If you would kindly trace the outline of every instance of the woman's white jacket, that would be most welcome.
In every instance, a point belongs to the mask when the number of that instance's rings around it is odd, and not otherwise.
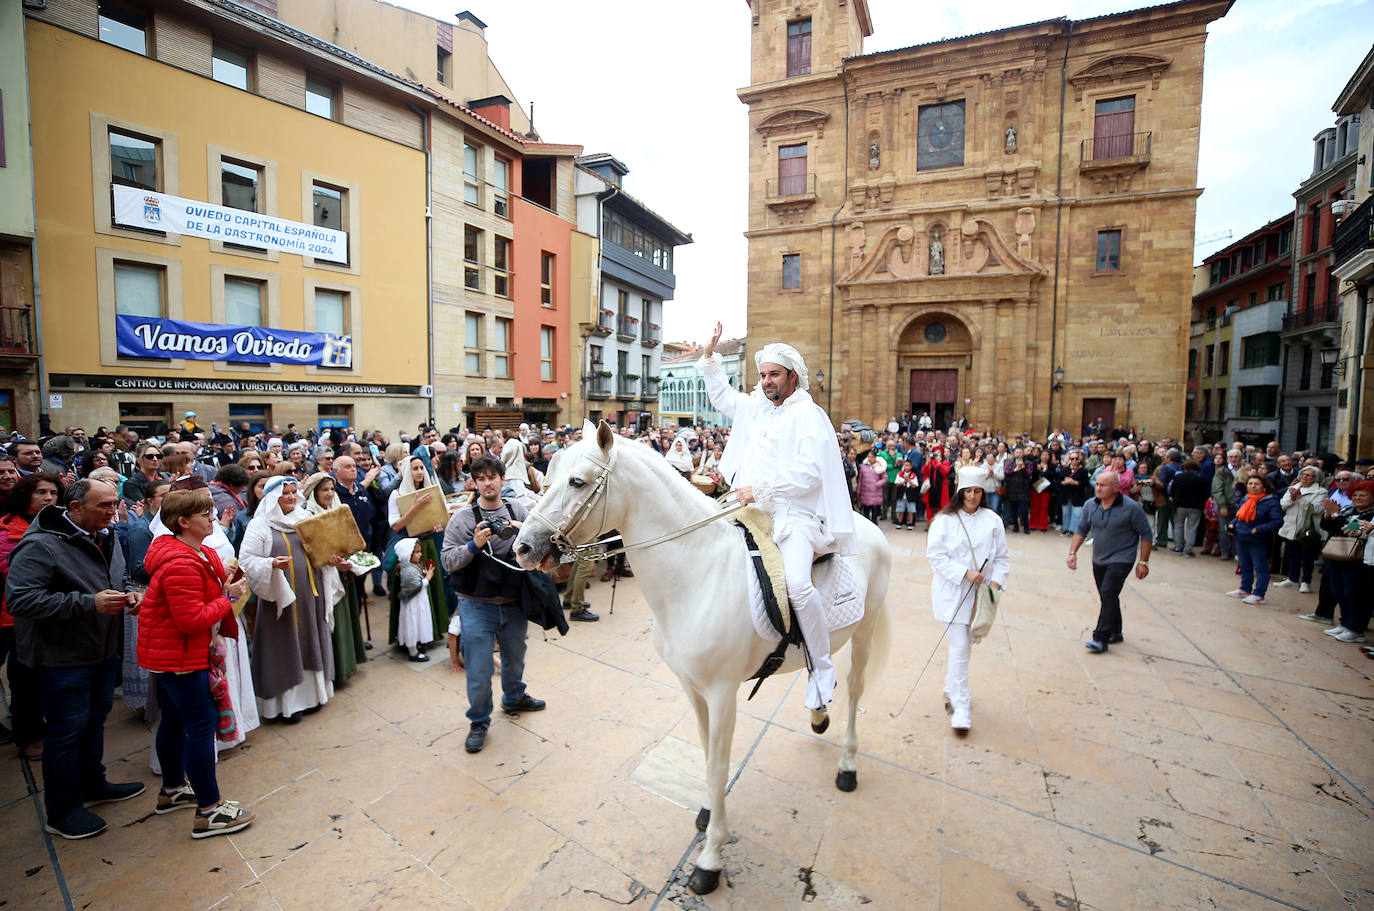
[[[970,593],[974,586],[963,578],[968,569],[977,570],[981,567],[987,582],[995,582],[1005,589],[1010,566],[1006,532],[1001,518],[990,508],[980,508],[971,515],[961,510],[953,514],[938,513],[931,522],[928,533],[926,555],[933,571],[931,587],[933,614],[937,621],[967,624],[971,622],[976,593]]]

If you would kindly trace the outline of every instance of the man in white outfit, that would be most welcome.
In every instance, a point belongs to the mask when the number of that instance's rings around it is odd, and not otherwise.
[[[730,439],[717,467],[743,504],[756,502],[773,517],[773,537],[781,552],[789,597],[797,616],[813,664],[805,704],[809,709],[821,709],[832,699],[837,677],[830,656],[830,637],[824,608],[811,580],[812,561],[820,553],[857,554],[854,520],[834,429],[825,411],[809,396],[809,375],[801,354],[790,345],[772,342],[755,355],[761,381],[751,394],[732,389],[721,366],[722,358],[714,352],[723,330],[719,322],[703,357],[697,362],[714,408],[733,420]]]

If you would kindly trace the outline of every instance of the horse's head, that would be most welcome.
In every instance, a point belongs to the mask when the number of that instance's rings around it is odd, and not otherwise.
[[[603,421],[597,427],[586,421],[581,441],[557,453],[550,463],[539,502],[526,519],[515,543],[514,552],[522,567],[549,570],[569,546],[589,543],[621,521],[624,505],[608,489],[611,472],[616,462],[616,438],[610,426]]]

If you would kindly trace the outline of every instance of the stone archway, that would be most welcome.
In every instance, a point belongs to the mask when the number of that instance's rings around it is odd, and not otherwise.
[[[895,414],[910,409],[915,419],[928,410],[936,428],[942,430],[952,421],[965,415],[965,401],[973,396],[972,358],[975,346],[973,334],[961,318],[946,310],[934,309],[916,316],[901,331],[896,343]]]

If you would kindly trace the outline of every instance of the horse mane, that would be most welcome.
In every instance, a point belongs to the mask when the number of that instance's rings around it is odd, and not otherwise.
[[[622,458],[627,455],[644,463],[658,478],[671,493],[688,495],[694,500],[704,506],[714,504],[715,500],[705,494],[668,464],[665,458],[650,447],[616,435],[612,447],[618,447]],[[595,446],[595,441],[591,440],[591,445]],[[581,442],[590,442],[585,439]]]

